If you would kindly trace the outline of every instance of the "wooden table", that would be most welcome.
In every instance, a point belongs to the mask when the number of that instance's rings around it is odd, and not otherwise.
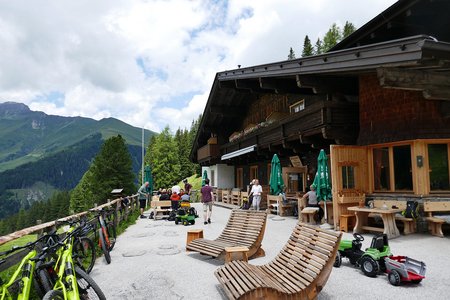
[[[235,253],[240,253],[243,261],[248,262],[248,256],[249,248],[244,246],[236,246],[234,247],[225,247],[225,262],[228,263],[232,261],[232,254]]]
[[[392,239],[401,235],[396,225],[395,218],[395,214],[401,212],[401,209],[394,209],[390,208],[386,209],[361,207],[354,206],[356,207],[349,207],[348,210],[355,212],[356,220],[356,224],[353,230],[354,233],[362,233],[364,230],[369,231],[376,231],[385,233],[388,237],[388,239]],[[384,225],[384,229],[382,228],[368,226],[368,216],[370,213],[377,214],[381,216]]]

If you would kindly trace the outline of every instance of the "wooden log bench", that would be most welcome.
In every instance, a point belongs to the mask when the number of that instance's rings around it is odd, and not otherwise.
[[[187,250],[193,251],[221,259],[225,259],[225,247],[237,247],[241,246],[249,248],[248,257],[253,258],[265,255],[261,245],[265,230],[267,216],[267,212],[263,211],[244,210],[234,209],[231,213],[230,217],[223,231],[218,238],[214,240],[210,240],[202,238],[194,240],[187,245]]]
[[[416,231],[416,220],[412,218],[407,218],[400,214],[396,214],[395,216],[395,220],[403,223],[403,234],[406,235],[417,232]],[[398,208],[403,210],[403,212],[406,208],[406,201],[388,200],[373,200],[374,206],[374,208],[383,208],[385,204],[387,208],[397,207]],[[370,214],[369,217],[373,217],[377,215],[376,214]]]
[[[154,220],[156,220],[159,218],[166,218],[168,217],[171,210],[171,201],[169,200],[161,200],[163,201],[157,200],[152,200],[151,203],[151,209],[153,209],[154,213]]]
[[[437,217],[438,213],[450,214],[450,201],[438,201],[424,200],[424,211],[426,215],[425,219],[427,220],[429,229],[432,235],[440,237],[444,237],[442,230],[442,224],[446,223],[446,219]],[[450,220],[450,216],[446,216],[448,221]]]
[[[260,266],[254,265],[241,261],[233,261],[221,267],[215,271],[215,275],[229,299],[315,299],[325,285],[332,270],[342,233],[326,230],[299,222],[288,241],[280,253],[270,263]]]

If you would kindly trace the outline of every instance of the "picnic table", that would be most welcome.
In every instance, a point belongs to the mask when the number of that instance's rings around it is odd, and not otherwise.
[[[401,212],[401,209],[385,208],[376,208],[360,207],[354,206],[356,207],[349,207],[347,211],[354,211],[356,218],[356,224],[353,230],[354,233],[363,233],[363,231],[371,231],[382,232],[386,234],[390,240],[401,235],[395,221],[395,214]],[[376,227],[368,226],[368,214],[379,214],[383,220],[383,224],[384,228],[380,228]]]

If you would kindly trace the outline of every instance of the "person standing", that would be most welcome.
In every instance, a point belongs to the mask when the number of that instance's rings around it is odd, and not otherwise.
[[[188,184],[188,180],[187,178],[183,180],[185,193],[189,195],[190,195],[190,193],[192,186],[189,182]]]
[[[260,204],[262,191],[262,187],[259,183],[259,179],[255,179],[251,182],[253,183],[251,191],[252,198],[253,196],[252,205],[253,209],[257,210],[258,212],[260,209]]]
[[[213,190],[211,186],[209,186],[209,179],[205,179],[205,184],[201,189],[203,207],[204,217],[204,224],[210,224],[211,222],[212,206],[214,197],[213,192]]]
[[[140,211],[140,218],[145,218],[145,216],[143,214],[144,210],[146,206],[146,202],[148,198],[148,190],[149,182],[145,182],[138,190],[139,197]]]

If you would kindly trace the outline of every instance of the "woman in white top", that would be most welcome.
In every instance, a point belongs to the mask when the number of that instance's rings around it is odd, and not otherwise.
[[[259,211],[260,207],[261,196],[262,192],[262,187],[263,186],[259,185],[259,181],[258,179],[254,179],[252,182],[253,184],[252,186],[251,193],[253,196],[252,206],[255,210]]]

